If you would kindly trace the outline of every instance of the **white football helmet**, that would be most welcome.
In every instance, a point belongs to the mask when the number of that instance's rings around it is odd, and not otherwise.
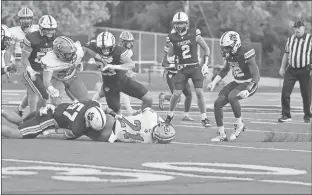
[[[157,143],[161,143],[165,144],[169,143],[173,140],[174,140],[176,133],[174,127],[170,124],[166,124],[163,122],[161,122],[153,128],[153,132],[152,135],[153,139],[157,141]]]
[[[1,27],[1,50],[5,50],[6,49],[11,45],[12,37],[11,33],[8,27],[7,26],[2,24]]]
[[[107,56],[111,54],[114,49],[116,45],[116,43],[115,38],[113,34],[107,31],[106,32],[102,32],[97,36],[96,43],[97,47],[99,48],[103,55]]]
[[[241,41],[240,37],[238,33],[234,31],[228,31],[223,34],[220,39],[220,43],[221,53],[223,57],[228,58],[231,54],[235,54],[237,51],[241,46]]]
[[[57,23],[55,19],[50,15],[45,15],[40,18],[38,23],[40,32],[42,36],[47,36],[45,37],[51,38],[55,36],[56,34],[57,27]]]
[[[17,15],[18,15],[18,19],[20,23],[20,25],[23,31],[26,29],[31,27],[33,20],[34,14],[31,9],[27,8],[29,7],[25,7],[23,8],[19,11]]]
[[[133,47],[134,41],[134,37],[132,33],[128,31],[123,31],[120,35],[119,40],[121,45],[128,49],[132,49]]]
[[[186,13],[182,12],[177,12],[174,16],[172,22],[174,30],[180,34],[185,32],[187,29],[189,25],[189,19]]]
[[[94,130],[97,131],[101,131],[104,127],[106,123],[106,116],[104,112],[100,107],[96,106],[95,107],[89,108],[85,113],[85,115],[86,127],[90,127]]]

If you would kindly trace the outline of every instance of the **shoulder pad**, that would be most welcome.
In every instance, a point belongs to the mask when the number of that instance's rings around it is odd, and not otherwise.
[[[254,48],[252,48],[248,46],[242,46],[242,50],[244,57],[245,60],[247,60],[251,59],[256,56],[256,54]]]
[[[39,35],[39,31],[32,31],[34,32],[27,33],[25,36],[24,43],[30,47],[31,47],[32,44],[36,44],[39,40],[40,39]],[[26,39],[26,43],[25,41]]]
[[[120,56],[120,59],[131,58],[133,55],[133,51],[130,49],[125,50]]]
[[[176,33],[175,29],[172,29],[170,33],[172,33],[170,34]]]
[[[33,25],[31,27],[31,32],[38,31],[39,29],[39,25],[37,24]]]
[[[166,43],[167,43],[171,42],[170,37],[170,35],[169,35],[167,36],[166,37]]]

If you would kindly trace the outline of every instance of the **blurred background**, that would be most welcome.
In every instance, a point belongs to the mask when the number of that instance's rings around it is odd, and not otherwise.
[[[171,23],[173,15],[179,11],[184,11],[189,15],[191,27],[199,28],[211,51],[210,65],[212,65],[211,74],[206,80],[207,83],[219,69],[223,62],[220,54],[219,41],[220,36],[226,31],[231,30],[237,31],[241,36],[243,42],[248,43],[255,48],[257,55],[256,60],[261,72],[262,79],[259,86],[270,85],[280,87],[282,82],[278,74],[287,38],[293,33],[292,27],[295,20],[304,20],[307,32],[311,32],[312,19],[311,14],[312,5],[311,1],[2,1],[1,16],[1,21],[9,27],[18,26],[17,13],[22,7],[26,6],[33,10],[35,15],[34,24],[42,15],[50,14],[57,20],[61,33],[71,37],[74,41],[78,40],[83,44],[96,36],[99,32],[107,30],[111,32],[118,38],[121,31],[125,29],[131,31],[136,39],[135,43],[133,60],[136,61],[136,72],[140,72],[136,78],[150,87],[163,87],[158,90],[166,89],[165,81],[162,77],[162,69],[159,65],[164,54],[163,49],[165,42],[165,37],[170,31],[172,27]],[[87,56],[84,61],[86,70],[92,62]],[[14,77],[4,81],[5,83],[18,84]],[[201,50],[198,54],[201,58]]]

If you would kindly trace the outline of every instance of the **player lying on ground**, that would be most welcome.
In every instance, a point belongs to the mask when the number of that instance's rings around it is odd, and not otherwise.
[[[108,105],[114,112],[119,113],[121,105],[120,104],[120,93],[122,92],[132,97],[142,100],[141,109],[152,106],[152,98],[151,94],[144,85],[134,79],[127,76],[127,72],[135,67],[135,65],[131,58],[133,54],[131,50],[127,49],[124,47],[116,44],[115,38],[113,34],[109,32],[101,32],[97,37],[97,39],[90,42],[85,46],[93,51],[97,53],[97,55],[92,57],[96,59],[101,59],[103,64],[103,68],[101,72],[103,78],[103,82],[101,90],[101,94],[105,94],[106,101]],[[93,97],[93,99],[97,99],[99,97]]]
[[[256,92],[258,84],[260,77],[259,69],[256,63],[255,58],[255,50],[246,45],[241,45],[241,41],[240,37],[238,33],[233,31],[228,31],[223,34],[220,39],[220,44],[222,55],[225,59],[225,63],[224,67],[214,79],[208,86],[212,91],[217,83],[226,76],[231,68],[235,80],[229,83],[220,91],[217,99],[214,103],[214,110],[215,118],[218,128],[218,136],[210,141],[227,141],[227,139],[223,124],[223,108],[226,104],[230,103],[236,120],[236,124],[234,126],[234,130],[230,137],[230,140],[234,140],[237,139],[245,128],[243,121],[241,117],[241,106],[238,100],[244,99],[251,96]]]
[[[38,111],[30,114],[25,118],[23,119],[14,112],[2,112],[2,116],[10,122],[18,125],[18,128],[4,127],[2,129],[2,136],[12,138],[34,138],[41,134],[45,134],[45,132],[51,133],[51,128],[53,133],[60,133],[64,134],[64,138],[71,140],[76,139],[84,135],[95,141],[110,142],[112,143],[116,141],[127,142],[152,143],[170,143],[175,137],[175,129],[170,125],[165,125],[163,120],[155,111],[150,108],[144,109],[141,113],[137,113],[136,115],[127,117],[119,116],[115,118],[115,113],[107,107],[104,112],[97,101],[87,100],[89,101],[80,102],[71,104],[67,103],[63,103],[55,107],[49,104]]]
[[[81,71],[82,67],[81,61],[86,51],[84,51],[79,41],[74,43],[69,37],[63,36],[59,36],[54,40],[53,45],[53,50],[48,52],[45,56],[41,58],[41,62],[43,67],[43,83],[47,90],[51,98],[52,104],[57,105],[61,103],[62,99],[67,89],[71,97],[72,95],[76,100],[80,101],[84,101],[88,99],[88,92],[87,88],[79,76],[79,72]]]

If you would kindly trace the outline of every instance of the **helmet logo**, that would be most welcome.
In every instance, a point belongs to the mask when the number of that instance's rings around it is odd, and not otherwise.
[[[89,121],[92,121],[94,117],[94,113],[93,112],[89,112],[91,113],[88,113],[87,118]]]
[[[58,44],[57,47],[59,49],[63,48],[62,47],[62,44]]]
[[[236,34],[230,34],[229,37],[231,40],[236,41],[237,39],[237,38]]]

